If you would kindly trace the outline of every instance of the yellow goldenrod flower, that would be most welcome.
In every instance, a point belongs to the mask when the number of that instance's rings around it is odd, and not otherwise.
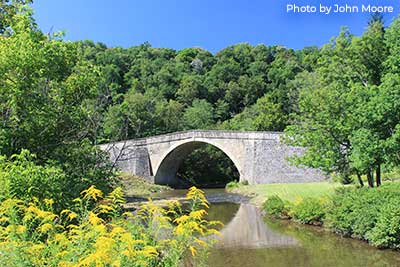
[[[204,209],[200,209],[202,210],[192,211],[189,216],[192,217],[197,220],[201,220],[207,213]]]
[[[54,200],[50,199],[44,199],[44,203],[49,206],[52,206],[54,204]]]
[[[189,246],[189,249],[193,257],[194,256],[197,254],[196,248],[193,246]]]
[[[96,201],[97,201],[97,199],[102,197],[103,195],[102,191],[98,189],[93,185],[87,189],[82,191],[81,194],[82,196],[83,194],[83,199],[90,199],[90,198]]]
[[[42,225],[41,225],[39,229],[40,232],[42,233],[46,233],[52,229],[53,227],[50,223],[46,223]]]
[[[103,220],[97,216],[98,215],[93,212],[89,212],[89,223],[93,225],[98,225],[104,222],[103,221]]]

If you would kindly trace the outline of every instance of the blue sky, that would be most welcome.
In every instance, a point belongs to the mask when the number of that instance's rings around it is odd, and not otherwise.
[[[321,45],[328,42],[330,38],[336,35],[342,26],[348,26],[354,34],[359,35],[365,29],[369,14],[365,13],[341,14],[324,15],[320,14],[295,14],[286,12],[286,4],[307,5],[318,5],[348,4],[353,5],[370,4],[393,5],[395,12],[391,14],[385,14],[385,20],[388,24],[400,13],[400,0],[338,0],[334,1],[326,0],[223,0],[112,0],[38,0],[34,3],[35,17],[41,29],[45,32],[63,30],[67,32],[66,39],[71,40],[77,40],[88,39],[102,42],[110,46],[118,46],[127,47],[140,44],[147,41],[155,47],[165,47],[179,49],[196,46],[215,52],[229,45],[245,42],[255,45],[261,43],[268,45],[282,45],[296,49],[312,45]]]

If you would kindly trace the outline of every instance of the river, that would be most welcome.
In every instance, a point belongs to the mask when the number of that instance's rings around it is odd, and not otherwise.
[[[208,261],[208,267],[264,267],[268,266],[279,267],[365,267],[400,266],[400,252],[389,250],[379,250],[361,241],[349,238],[344,238],[329,232],[320,227],[302,225],[288,221],[267,219],[262,216],[260,212],[255,206],[248,204],[248,199],[234,194],[228,194],[222,189],[206,190],[207,197],[212,204],[209,210],[209,219],[223,221],[224,227],[220,230],[222,234],[220,240],[211,251]],[[154,195],[155,198],[165,198],[180,197],[185,194],[186,190],[175,190]]]

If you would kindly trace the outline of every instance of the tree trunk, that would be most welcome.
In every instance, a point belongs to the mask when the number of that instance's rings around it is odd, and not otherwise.
[[[361,175],[358,173],[357,172],[357,177],[361,187],[365,186],[364,185],[363,181],[362,180]]]
[[[368,171],[367,174],[367,178],[369,187],[372,187],[370,188],[374,187],[373,175],[372,175],[371,171]]]
[[[379,164],[377,165],[376,174],[376,185],[378,188],[381,184],[381,165]]]

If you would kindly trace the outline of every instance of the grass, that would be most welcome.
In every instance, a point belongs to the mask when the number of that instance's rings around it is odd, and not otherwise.
[[[251,202],[256,205],[261,206],[265,201],[268,197],[276,195],[285,200],[293,201],[300,197],[317,197],[328,196],[334,193],[335,189],[343,185],[338,183],[322,182],[318,182],[314,183],[301,183],[279,184],[272,184],[250,185],[245,186],[241,184],[239,187],[229,190],[230,192],[237,193],[252,197]]]
[[[128,197],[147,197],[151,194],[153,193],[165,191],[171,189],[167,186],[157,185],[149,182],[147,181],[143,178],[125,173],[121,173],[121,175],[119,176],[125,196]]]

